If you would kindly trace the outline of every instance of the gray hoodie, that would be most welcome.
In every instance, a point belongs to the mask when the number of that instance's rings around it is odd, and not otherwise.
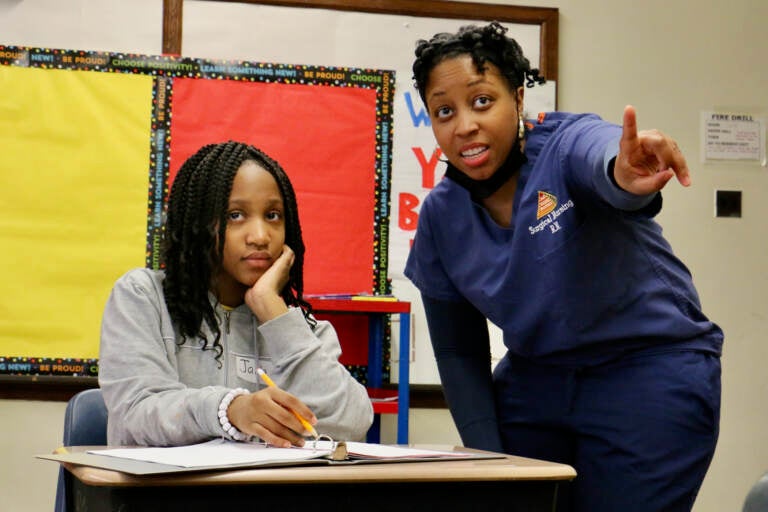
[[[181,346],[165,303],[162,285],[164,272],[141,268],[129,271],[117,281],[106,304],[102,321],[99,366],[99,382],[108,410],[108,444],[113,445],[135,445],[164,446],[190,444],[225,436],[217,415],[220,402],[230,389],[240,387],[255,391],[264,387],[255,370],[261,366],[278,386],[302,400],[318,418],[317,431],[339,440],[361,440],[372,423],[372,406],[365,389],[338,361],[341,350],[336,332],[328,321],[319,321],[314,329],[310,328],[300,310],[296,308],[262,325],[245,304],[229,311],[215,305],[221,331],[222,356],[217,362],[215,350],[201,350],[201,339],[189,339]],[[213,337],[204,324],[204,331],[212,342]]]

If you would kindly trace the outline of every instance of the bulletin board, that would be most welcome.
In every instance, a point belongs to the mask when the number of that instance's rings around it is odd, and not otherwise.
[[[411,385],[436,385],[440,382],[419,292],[403,273],[418,222],[419,213],[425,197],[442,178],[445,168],[444,158],[435,140],[428,114],[413,84],[412,66],[416,41],[441,32],[454,32],[464,25],[486,23],[495,19],[508,29],[507,34],[520,44],[532,67],[539,68],[548,81],[545,85],[525,89],[525,114],[535,119],[538,113],[557,109],[558,64],[557,57],[558,13],[557,8],[540,8],[455,1],[427,0],[390,0],[386,1],[320,0],[309,2],[298,0],[190,1],[170,3],[183,4],[183,13],[166,18],[164,36],[167,50],[206,56],[217,55],[236,58],[265,49],[279,61],[290,62],[300,59],[308,63],[348,64],[394,70],[396,78],[393,113],[393,147],[388,262],[393,295],[412,304],[412,338],[401,342],[410,344],[409,372]],[[390,377],[394,383],[399,373],[399,341],[396,327],[390,345]],[[489,323],[492,356],[496,362],[506,353],[499,328]]]
[[[0,45],[0,113],[0,139],[10,143],[0,156],[0,280],[10,292],[0,295],[0,374],[96,376],[101,312],[115,279],[133,267],[162,268],[161,243],[169,189],[181,164],[204,144],[234,139],[255,145],[280,162],[294,183],[305,244],[305,294],[388,293],[386,257],[387,237],[392,126],[391,115],[392,70],[203,59]]]
[[[189,55],[207,61],[245,62],[255,57],[261,62],[302,63],[312,68],[392,70],[390,140],[391,159],[384,162],[392,179],[382,182],[388,202],[376,199],[389,223],[380,224],[378,234],[384,235],[389,249],[378,248],[378,265],[387,267],[387,274],[379,273],[372,286],[377,289],[382,281],[391,286],[391,292],[402,300],[411,301],[413,311],[410,370],[412,387],[439,383],[418,292],[401,273],[418,220],[419,204],[443,174],[439,153],[426,115],[412,83],[410,67],[415,40],[442,31],[452,31],[462,25],[497,20],[510,29],[509,34],[519,42],[532,65],[539,68],[547,79],[546,86],[526,90],[526,111],[533,115],[542,110],[557,110],[558,64],[558,9],[450,0],[389,0],[385,1],[333,0],[231,0],[203,1],[163,0],[161,13],[155,2],[132,3],[130,8],[116,0],[107,1],[111,9],[99,10],[88,9],[85,0],[55,6],[42,0],[27,0],[0,17],[0,33],[11,42],[20,41],[35,47],[83,47],[126,52],[138,48],[148,54]],[[504,350],[500,339],[491,331],[492,351]],[[397,329],[393,329],[391,354],[398,354]],[[393,355],[391,373],[396,379],[399,362]],[[37,389],[18,384],[23,393]],[[138,257],[140,265],[148,255],[143,252]],[[4,330],[0,323],[0,350]],[[147,236],[146,228],[134,236]],[[105,261],[115,261],[115,254]]]

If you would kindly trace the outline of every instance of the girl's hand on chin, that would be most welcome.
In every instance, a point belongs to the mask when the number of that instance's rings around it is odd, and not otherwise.
[[[295,254],[289,246],[284,245],[282,253],[267,270],[245,294],[245,301],[260,321],[265,322],[287,311],[287,307],[281,296],[281,292],[288,282],[290,270],[295,259]]]

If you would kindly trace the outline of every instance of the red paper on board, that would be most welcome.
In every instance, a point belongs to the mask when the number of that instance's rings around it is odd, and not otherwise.
[[[373,291],[373,263],[376,144],[376,90],[359,88],[189,79],[176,78],[173,85],[169,180],[171,184],[182,163],[205,144],[233,140],[249,143],[259,148],[278,161],[288,174],[296,191],[306,251],[305,264],[305,294],[369,293]]]

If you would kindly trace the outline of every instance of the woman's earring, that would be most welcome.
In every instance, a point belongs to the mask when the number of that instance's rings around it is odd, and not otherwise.
[[[519,113],[518,115],[518,121],[519,119],[518,126],[518,140],[522,140],[524,138],[525,134],[525,128],[523,120],[521,115]]]

